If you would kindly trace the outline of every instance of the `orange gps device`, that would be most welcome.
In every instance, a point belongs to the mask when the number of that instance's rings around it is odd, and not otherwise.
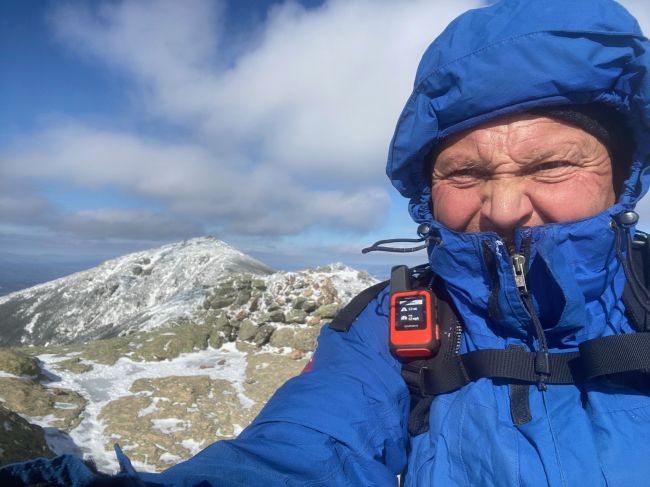
[[[405,266],[395,266],[391,271],[390,324],[390,330],[389,339],[391,352],[399,359],[410,359],[427,358],[436,354],[440,346],[439,328],[436,322],[433,294],[429,289],[410,289],[409,269]]]

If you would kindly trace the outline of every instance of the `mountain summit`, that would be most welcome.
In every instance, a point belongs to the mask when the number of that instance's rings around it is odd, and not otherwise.
[[[1,297],[0,302],[0,346],[61,344],[115,336],[128,331],[153,329],[170,320],[191,315],[203,302],[210,289],[230,274],[241,273],[263,276],[273,273],[272,269],[214,237],[201,237],[131,254],[105,262],[97,267]]]

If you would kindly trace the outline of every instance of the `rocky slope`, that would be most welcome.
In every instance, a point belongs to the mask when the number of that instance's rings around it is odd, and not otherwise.
[[[232,438],[253,419],[276,388],[290,377],[300,372],[312,353],[319,330],[351,297],[376,281],[367,275],[339,264],[296,272],[271,272],[266,266],[213,239],[197,239],[113,260],[100,267],[0,299],[0,330],[9,323],[26,323],[27,331],[14,333],[12,343],[21,342],[32,346],[0,349],[0,424],[4,424],[7,435],[0,435],[0,464],[50,454],[70,453],[92,457],[101,469],[109,472],[117,469],[111,445],[118,442],[141,470],[160,470],[191,456],[217,439]],[[103,295],[96,290],[119,283],[114,292]],[[63,332],[62,340],[54,335]]]

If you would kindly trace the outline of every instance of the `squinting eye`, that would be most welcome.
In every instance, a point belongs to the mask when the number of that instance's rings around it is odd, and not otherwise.
[[[467,168],[469,169],[465,169],[457,170],[449,174],[448,177],[452,178],[456,178],[471,177],[475,176],[475,171],[472,169]]]
[[[558,161],[551,161],[539,164],[533,167],[532,170],[534,172],[539,172],[548,171],[561,168],[563,168],[573,165],[569,161],[562,160]]]
[[[486,179],[490,177],[490,173],[479,168],[473,167],[468,168],[464,168],[456,170],[450,173],[445,177],[448,179],[461,179],[465,180],[470,179],[477,180],[482,179]]]

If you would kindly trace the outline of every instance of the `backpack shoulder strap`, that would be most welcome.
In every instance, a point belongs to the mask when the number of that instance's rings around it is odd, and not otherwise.
[[[460,316],[455,307],[441,280],[435,278],[431,286],[435,301],[435,308],[433,312],[440,332],[440,347],[437,354],[433,357],[428,359],[411,361],[403,364],[401,373],[409,389],[411,399],[408,429],[410,436],[416,436],[429,430],[429,412],[434,395],[428,393],[422,385],[423,371],[433,368],[441,369],[441,364],[447,372],[439,375],[445,387],[454,387],[456,383],[465,382],[465,377],[460,367],[450,367],[446,364],[456,364],[460,349],[463,326]]]
[[[433,278],[433,274],[427,264],[409,269],[411,284],[414,288],[431,287],[434,297],[433,309],[434,318],[439,327],[440,333],[441,346],[434,359],[410,361],[402,366],[402,375],[409,389],[411,398],[409,421],[409,433],[414,436],[428,430],[429,411],[433,395],[425,394],[420,385],[420,371],[425,368],[437,365],[439,362],[452,363],[460,348],[460,340],[462,332],[462,324],[455,308],[441,281]],[[377,296],[391,283],[387,280],[376,284],[366,289],[350,301],[337,315],[331,322],[330,327],[338,332],[347,332],[359,315],[373,299]],[[452,388],[456,387],[459,381],[466,382],[465,378],[455,377],[450,377],[450,383],[444,386]],[[459,368],[449,369],[449,372],[460,372]]]
[[[644,232],[637,231],[632,242],[630,258],[636,274],[640,277],[641,283],[646,289],[650,289],[650,236]],[[622,298],[626,309],[626,315],[628,319],[637,331],[650,331],[650,315],[639,301],[636,294],[631,289],[631,283],[626,282]]]
[[[347,332],[352,325],[352,324],[369,303],[384,289],[389,285],[389,281],[387,280],[376,284],[364,290],[350,301],[345,307],[340,310],[330,324],[331,329],[342,332]]]
[[[330,324],[331,329],[342,332],[347,332],[361,312],[365,309],[368,304],[380,294],[383,290],[389,286],[391,281],[387,280],[378,283],[364,290],[355,297],[343,308],[338,313]],[[431,272],[427,264],[423,264],[409,269],[409,273],[414,285],[419,286],[426,285],[431,277]]]

